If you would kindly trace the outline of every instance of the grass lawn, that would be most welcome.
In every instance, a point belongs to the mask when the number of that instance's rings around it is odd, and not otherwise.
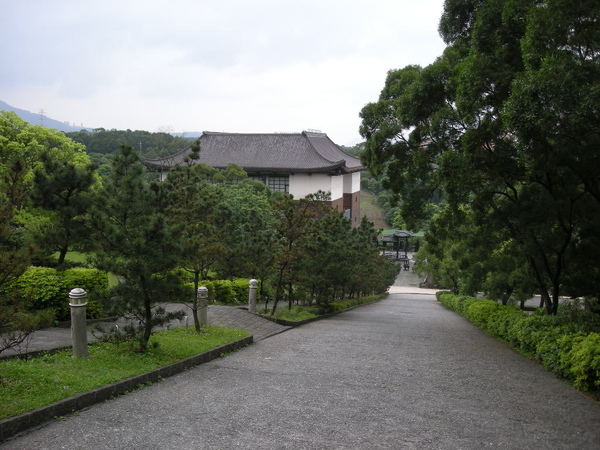
[[[293,322],[299,322],[312,318],[319,317],[319,306],[310,306],[292,305],[291,310],[286,302],[284,302],[279,304],[273,316],[272,317]],[[387,294],[369,296],[336,301],[330,303],[333,312],[338,312],[360,305],[373,302],[381,299],[387,296]],[[263,316],[271,316],[270,313],[264,313]]]
[[[390,227],[385,220],[385,215],[383,210],[377,203],[377,199],[375,195],[362,189],[360,199],[360,212],[361,216],[366,216],[369,221],[373,222],[374,228],[379,229],[386,229]]]
[[[149,343],[157,342],[158,346],[143,354],[131,352],[125,344],[118,345],[105,343],[96,343],[89,346],[90,357],[86,359],[73,358],[71,350],[46,355],[27,360],[15,359],[0,361],[0,419],[17,415],[80,393],[159,368],[248,336],[247,332],[240,330],[215,327],[207,327],[203,333],[195,334],[193,327],[175,329],[156,332]]]
[[[278,319],[293,321],[300,321],[316,317],[318,316],[316,307],[311,308],[309,307],[304,307],[297,305],[292,305],[292,309],[290,310],[287,304],[279,305],[275,313],[274,317]]]
[[[66,255],[65,260],[66,262],[79,265],[83,267],[89,267],[88,260],[88,254],[75,251],[69,251]],[[54,253],[51,258],[54,260],[55,264],[58,260],[59,253]]]

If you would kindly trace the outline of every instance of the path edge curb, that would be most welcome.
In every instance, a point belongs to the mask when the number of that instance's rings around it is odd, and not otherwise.
[[[249,336],[242,339],[228,343],[169,365],[104,386],[87,391],[39,408],[0,421],[0,443],[20,433],[42,425],[58,417],[68,415],[96,404],[137,389],[146,384],[155,383],[161,380],[218,358],[224,354],[238,350],[253,343],[253,336]]]

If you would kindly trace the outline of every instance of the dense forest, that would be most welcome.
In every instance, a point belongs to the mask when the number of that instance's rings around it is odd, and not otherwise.
[[[106,168],[110,165],[112,155],[120,150],[122,145],[126,145],[136,150],[142,159],[157,159],[181,151],[192,143],[195,138],[188,138],[184,136],[174,136],[167,132],[157,132],[153,133],[146,131],[119,130],[98,128],[91,131],[84,130],[73,132],[65,133],[68,138],[83,145],[92,162],[99,166],[99,172],[105,174]]]

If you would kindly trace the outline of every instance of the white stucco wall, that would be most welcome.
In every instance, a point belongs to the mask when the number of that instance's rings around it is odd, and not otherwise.
[[[352,193],[360,191],[360,172],[355,172],[353,173],[347,174],[343,176],[344,178],[343,193]]]
[[[343,198],[344,188],[344,175],[340,175],[336,176],[331,176],[331,200],[333,201],[337,199]]]
[[[305,197],[306,195],[313,194],[320,190],[326,192],[332,192],[332,187],[330,177],[325,174],[291,174],[289,177],[289,193],[293,195],[295,199],[299,199]]]
[[[335,176],[331,176],[324,174],[291,174],[289,180],[289,192],[297,199],[302,198],[309,194],[315,193],[320,190],[331,193],[331,200],[342,198],[344,193],[352,193],[360,191],[360,172]]]
[[[356,172],[352,174],[352,192],[357,192],[361,190],[361,172]]]

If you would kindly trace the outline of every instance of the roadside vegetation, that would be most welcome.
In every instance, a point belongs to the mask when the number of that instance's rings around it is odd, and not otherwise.
[[[446,1],[439,29],[447,49],[428,67],[413,65],[389,71],[379,98],[362,108],[360,132],[366,141],[349,150],[370,167],[361,184],[385,211],[382,219],[393,228],[426,231],[417,255],[416,272],[460,297],[439,297],[485,329],[510,343],[585,391],[597,392],[600,343],[596,326],[600,310],[600,160],[598,156],[600,87],[599,2],[482,0],[477,2]],[[66,315],[66,295],[74,283],[85,285],[92,314],[134,317],[137,324],[132,341],[137,352],[151,352],[153,330],[184,312],[166,312],[160,305],[167,301],[191,304],[195,333],[201,333],[196,294],[199,285],[207,284],[213,302],[240,302],[248,278],[259,280],[259,303],[269,301],[270,315],[306,316],[334,311],[338,302],[385,293],[397,275],[398,266],[381,255],[375,244],[378,231],[368,219],[354,229],[341,214],[323,206],[329,194],[321,192],[300,200],[272,192],[234,165],[220,171],[195,163],[196,153],[161,184],[143,165],[135,148],[139,141],[152,157],[170,153],[183,142],[171,137],[100,131],[72,137],[25,123],[13,113],[0,112],[0,327],[3,331],[0,351],[23,344],[36,329]],[[537,293],[542,297],[538,310],[527,316],[516,307]],[[72,251],[86,255],[85,262],[68,262]],[[563,297],[577,299],[570,307],[560,303]],[[491,300],[475,301],[480,292]]]
[[[556,315],[548,315],[544,309],[537,309],[533,314],[528,314],[514,306],[507,306],[491,300],[460,295],[439,291],[437,295],[438,300],[449,309],[458,313],[492,336],[501,340],[523,354],[540,362],[542,366],[568,382],[578,389],[591,395],[600,401],[600,317],[596,314],[584,311],[579,303],[567,302],[561,303]]]
[[[291,307],[278,308],[273,314],[268,311],[264,311],[264,316],[270,318],[282,320],[289,322],[302,322],[311,319],[315,319],[324,315],[343,311],[357,306],[374,302],[387,296],[387,294],[382,294],[378,295],[349,299],[335,301],[330,303],[327,308],[320,307],[316,305],[310,306],[296,304]]]
[[[215,327],[207,327],[199,334],[191,327],[181,327],[173,329],[155,332],[146,353],[132,352],[127,342],[119,343],[100,342],[89,345],[89,359],[73,358],[71,350],[60,351],[24,360],[18,358],[0,361],[0,420],[42,407],[63,399],[174,363],[248,336],[245,331]]]
[[[397,275],[396,265],[379,254],[376,244],[377,231],[367,219],[354,229],[342,213],[327,207],[328,193],[321,192],[299,199],[269,190],[262,182],[251,180],[239,166],[231,165],[222,171],[196,163],[201,149],[196,145],[191,155],[162,182],[144,166],[137,151],[125,144],[114,150],[100,172],[82,145],[62,133],[27,124],[12,113],[0,112],[0,327],[3,331],[0,352],[8,348],[26,349],[29,335],[39,327],[69,318],[68,293],[75,287],[85,289],[90,317],[130,317],[129,335],[140,352],[148,351],[150,339],[156,329],[191,312],[196,333],[201,331],[197,291],[201,283],[209,288],[211,302],[232,303],[246,302],[249,278],[259,280],[259,301],[268,298],[273,312],[283,303],[290,308],[298,301],[326,309],[334,301],[385,292]],[[83,137],[97,143],[106,133],[99,131]],[[179,311],[162,307],[166,303],[182,303]]]
[[[599,127],[600,76],[597,2],[541,1],[520,0],[509,2],[487,0],[476,2],[446,1],[438,30],[447,47],[435,62],[425,67],[413,65],[389,71],[379,98],[362,108],[360,133],[366,140],[361,158],[373,174],[398,200],[400,217],[408,229],[427,229],[427,238],[419,253],[417,269],[443,287],[467,296],[483,291],[488,297],[501,302],[520,301],[539,293],[542,305],[550,315],[557,314],[561,296],[584,299],[585,307],[600,314],[598,273],[600,266],[600,161],[598,157]]]

